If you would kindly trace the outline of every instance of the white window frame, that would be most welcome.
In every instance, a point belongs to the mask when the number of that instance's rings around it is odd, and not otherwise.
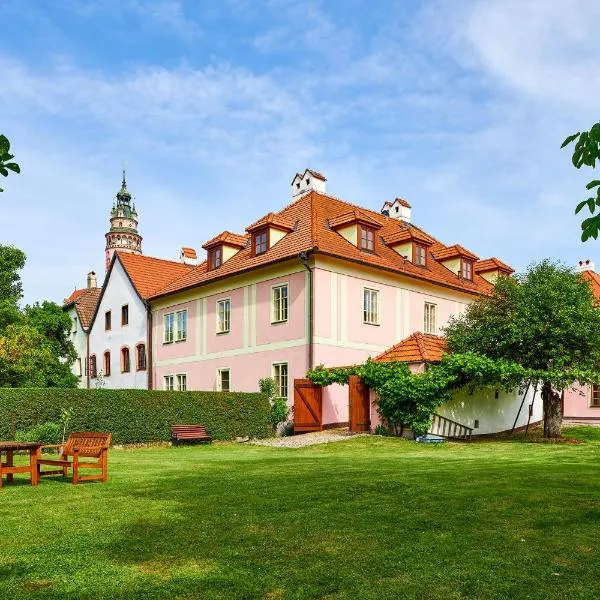
[[[272,363],[272,376],[276,383],[277,389],[277,397],[282,397],[289,400],[289,363],[284,361],[278,362]],[[281,370],[284,365],[286,370],[285,375],[285,395],[281,394],[282,390],[281,379]]]
[[[364,287],[363,292],[362,311],[364,324],[373,325],[380,325],[380,290],[373,288]],[[375,301],[373,304],[373,297]]]
[[[187,313],[187,309],[182,309],[184,310],[174,311],[169,313],[165,313],[163,317],[163,343],[166,344],[176,342],[187,341],[187,326],[188,322]],[[183,320],[186,325],[182,328],[180,325],[180,316],[183,316]]]
[[[216,301],[216,328],[217,334],[221,334],[230,333],[231,329],[231,309],[232,305],[231,298],[227,297],[228,298],[222,298]],[[223,311],[223,320],[221,320],[221,314],[220,310],[221,306],[226,306],[228,309]]]
[[[438,330],[437,315],[437,304],[430,302],[424,302],[424,325],[423,327],[424,333],[437,335]],[[432,311],[433,313],[433,320],[432,317]]]
[[[289,283],[284,283],[271,286],[271,323],[274,324],[287,322],[289,318]],[[276,298],[277,291],[284,289],[286,290],[285,297],[280,293],[278,298]]]
[[[175,323],[175,313],[174,312],[164,314],[163,321],[163,329],[164,333],[163,338],[163,343],[171,343],[174,341]]]
[[[230,367],[225,367],[217,369],[217,391],[224,391],[231,392],[232,388],[231,369]],[[222,373],[226,372],[230,375],[228,377],[229,381],[228,384],[229,390],[222,390]]]
[[[176,321],[175,334],[175,341],[178,342],[185,341],[187,338],[187,328],[188,320],[187,309],[182,309],[184,310],[176,311],[176,316],[175,323]],[[183,317],[184,327],[180,327],[180,316]]]
[[[173,375],[167,375],[163,376],[163,389],[166,391],[174,391],[175,387],[175,376]]]
[[[179,391],[187,391],[187,374],[185,373],[179,373],[175,375],[176,390]],[[182,387],[182,383],[183,381],[183,385]]]

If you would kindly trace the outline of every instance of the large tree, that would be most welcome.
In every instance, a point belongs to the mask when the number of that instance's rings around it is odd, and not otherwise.
[[[535,372],[540,381],[544,410],[544,436],[559,437],[561,433],[561,406],[562,392],[585,373],[588,381],[600,372],[600,313],[589,285],[569,268],[546,260],[529,268],[524,274],[509,278],[499,278],[490,296],[481,297],[470,304],[464,315],[451,321],[445,331],[451,352],[475,352],[492,358],[509,360]]]
[[[5,177],[7,177],[10,171],[16,173],[20,173],[20,168],[18,164],[12,161],[14,155],[10,154],[10,143],[6,135],[0,134],[0,174]],[[4,192],[2,188],[0,188],[0,192]]]

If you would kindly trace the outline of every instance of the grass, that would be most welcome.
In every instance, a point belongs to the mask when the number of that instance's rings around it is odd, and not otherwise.
[[[600,577],[600,429],[577,427],[564,432],[567,437],[586,440],[578,446],[497,442],[428,446],[397,439],[371,437],[300,449],[223,445],[110,451],[109,483],[72,486],[59,479],[45,479],[34,489],[22,478],[0,491],[0,598],[120,599],[163,598],[319,598],[568,599],[598,597]]]

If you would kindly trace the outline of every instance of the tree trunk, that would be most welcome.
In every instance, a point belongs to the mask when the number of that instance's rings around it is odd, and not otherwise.
[[[561,398],[561,394],[555,390],[549,382],[544,382],[542,388],[542,395],[544,415],[544,437],[549,438],[557,438],[561,437],[562,414]]]

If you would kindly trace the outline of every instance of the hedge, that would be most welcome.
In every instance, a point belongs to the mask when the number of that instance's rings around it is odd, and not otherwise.
[[[268,416],[269,404],[267,396],[259,393],[219,392],[175,392],[140,390],[29,388],[9,389],[0,389],[0,439],[13,439],[13,429],[22,430],[47,421],[60,422],[61,409],[73,407],[74,415],[69,425],[69,431],[111,431],[113,444],[144,443],[170,440],[170,424],[204,424],[214,439],[231,439],[237,437],[266,437],[272,434]]]

